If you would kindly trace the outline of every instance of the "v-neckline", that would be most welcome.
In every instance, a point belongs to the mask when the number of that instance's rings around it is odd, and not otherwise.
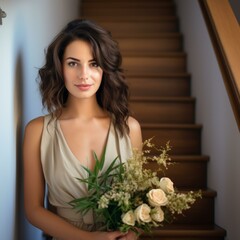
[[[67,150],[75,161],[82,166],[89,168],[87,167],[89,166],[85,166],[85,165],[81,163],[80,159],[77,158],[75,154],[74,154],[69,146],[67,141],[62,130],[60,122],[57,118],[56,121],[57,128],[60,134],[64,144]],[[104,152],[105,149],[105,155],[106,155],[108,147],[109,137],[111,130],[112,124],[112,120],[110,117],[110,122],[109,124],[107,136],[106,138],[104,148],[103,146],[101,157]]]

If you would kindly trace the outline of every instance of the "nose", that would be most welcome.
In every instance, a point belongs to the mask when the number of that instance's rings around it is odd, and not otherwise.
[[[83,66],[85,65],[81,66],[78,70],[78,75],[77,75],[80,80],[87,80],[89,77],[89,71],[88,66]]]

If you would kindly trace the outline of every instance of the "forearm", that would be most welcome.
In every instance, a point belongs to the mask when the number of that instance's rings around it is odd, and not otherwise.
[[[74,226],[69,223],[60,217],[46,209],[39,207],[40,208],[34,210],[31,214],[28,214],[28,220],[35,226],[50,235],[60,239],[63,240],[84,240],[89,239],[89,233],[85,231],[81,230]]]

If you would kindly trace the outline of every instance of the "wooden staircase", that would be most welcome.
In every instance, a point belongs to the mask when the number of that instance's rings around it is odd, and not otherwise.
[[[82,18],[92,19],[110,31],[118,42],[123,55],[123,66],[130,86],[131,94],[130,106],[133,114],[141,123],[144,139],[154,136],[158,144],[163,145],[170,139],[172,150],[172,160],[175,164],[170,166],[166,174],[172,179],[179,190],[192,189],[202,189],[203,197],[190,210],[186,211],[184,216],[180,216],[170,225],[155,230],[152,235],[143,235],[140,239],[179,240],[198,240],[202,239],[211,240],[223,240],[226,234],[225,230],[215,225],[214,220],[214,200],[216,196],[216,191],[207,188],[207,164],[210,157],[201,155],[201,125],[195,123],[195,98],[191,97],[190,89],[191,77],[187,72],[186,61],[187,57],[182,48],[183,37],[179,31],[178,21],[173,0],[82,0]]]

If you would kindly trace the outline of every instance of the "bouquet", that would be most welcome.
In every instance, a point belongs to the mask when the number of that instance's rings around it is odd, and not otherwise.
[[[163,177],[159,178],[158,172],[163,172],[172,163],[168,153],[171,149],[168,141],[165,147],[158,148],[152,143],[152,139],[148,139],[143,144],[143,151],[134,151],[131,157],[125,163],[120,163],[117,156],[108,167],[106,171],[100,174],[105,162],[105,151],[99,160],[94,152],[94,158],[96,162],[93,171],[83,166],[88,175],[87,179],[77,179],[82,183],[86,183],[88,187],[88,196],[72,200],[70,203],[72,207],[83,214],[85,214],[90,210],[94,212],[96,217],[100,217],[98,221],[102,221],[106,230],[119,230],[123,232],[131,230],[137,233],[137,228],[144,232],[150,232],[155,227],[161,226],[165,223],[169,223],[173,219],[176,214],[182,214],[184,210],[189,209],[198,197],[201,197],[201,191],[193,192],[191,191],[183,193],[177,191],[174,186],[173,182],[167,177]],[[159,168],[153,171],[145,166],[151,161],[156,162]],[[152,150],[158,151],[156,155],[151,155]]]

